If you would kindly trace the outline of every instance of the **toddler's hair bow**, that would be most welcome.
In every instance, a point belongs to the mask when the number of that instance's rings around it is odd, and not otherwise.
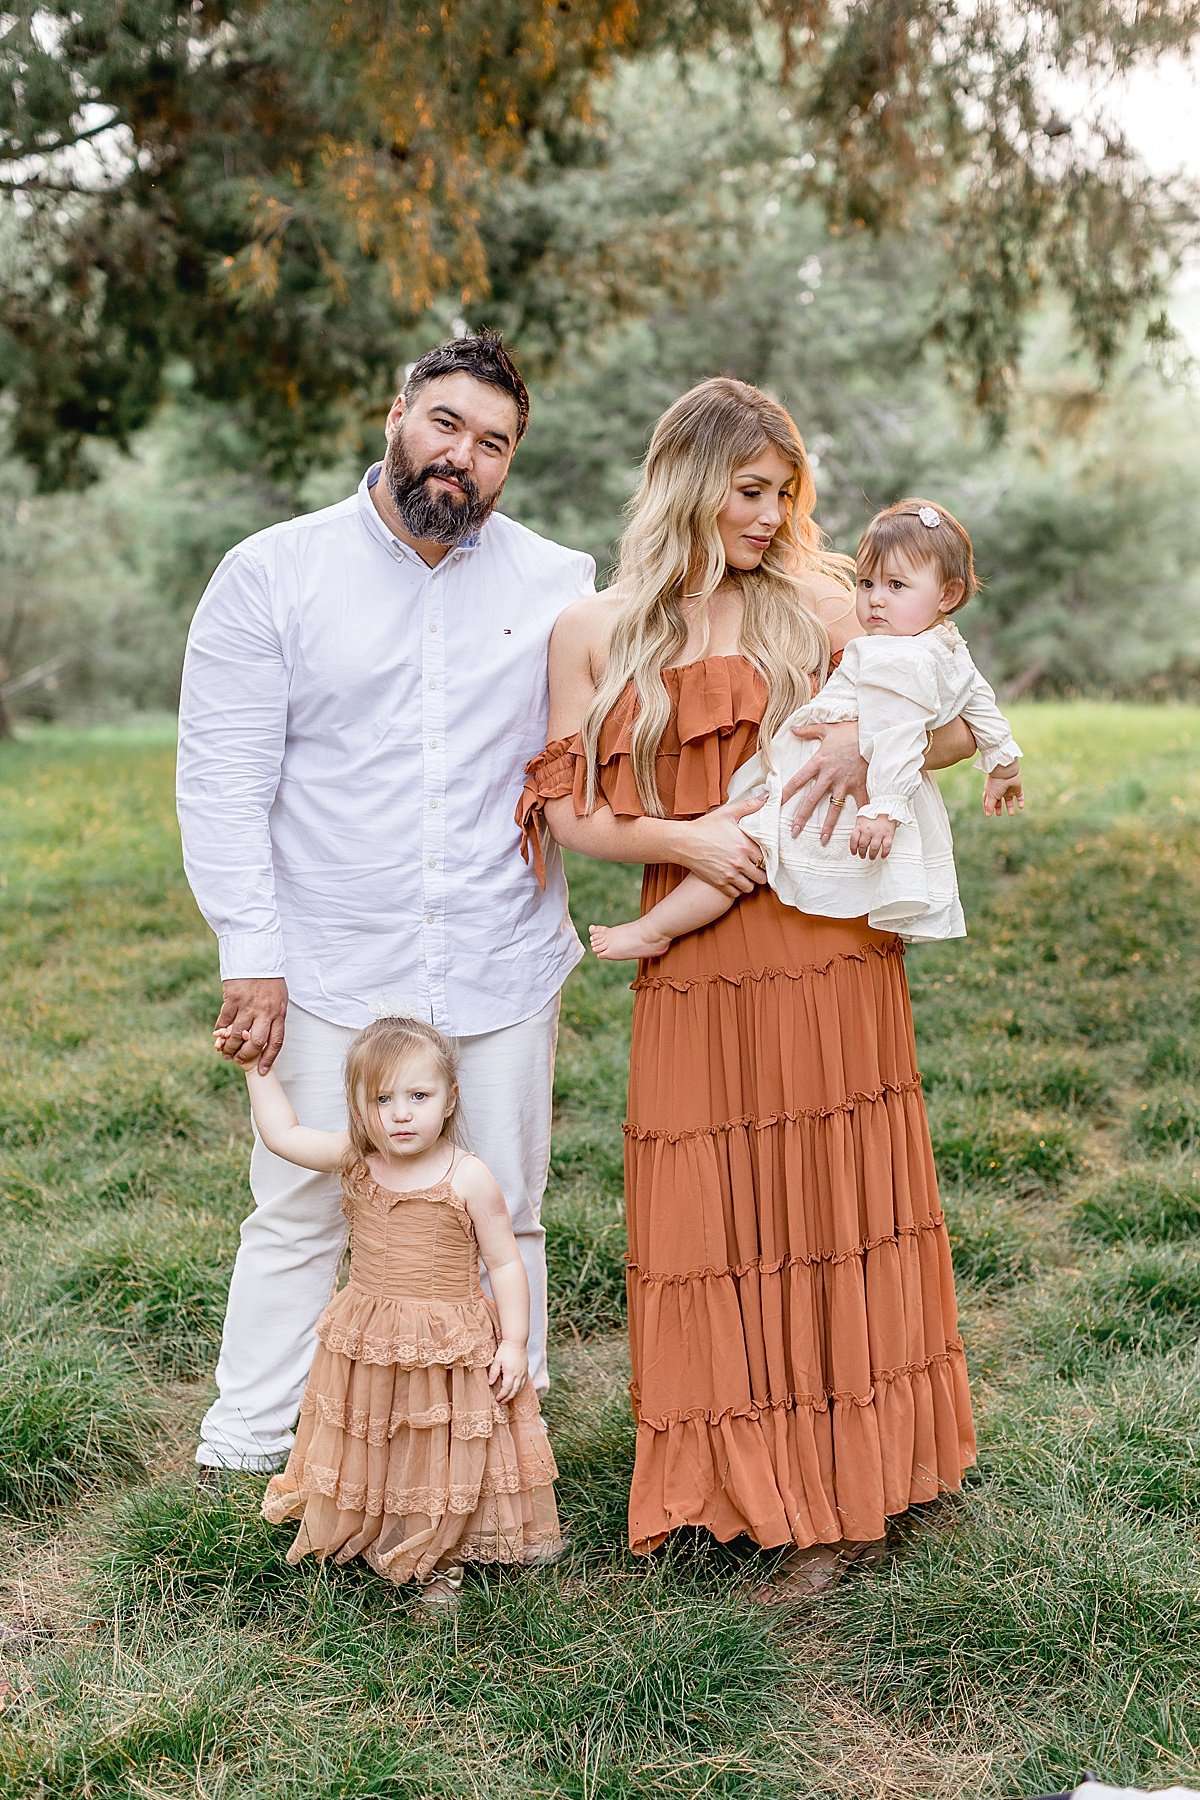
[[[917,516],[922,524],[929,529],[937,528],[942,522],[940,514],[931,506],[923,505],[917,509]]]

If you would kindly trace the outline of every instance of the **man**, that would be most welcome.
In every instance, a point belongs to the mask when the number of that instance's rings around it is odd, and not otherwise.
[[[348,500],[260,532],[230,552],[210,582],[191,627],[181,696],[178,800],[186,870],[200,909],[219,938],[227,1055],[277,1071],[302,1122],[333,1130],[343,1124],[342,1061],[351,1036],[378,1012],[419,1015],[460,1042],[462,1113],[474,1147],[502,1183],[531,1285],[530,1375],[545,1389],[546,1281],[540,1205],[546,1179],[559,987],[580,956],[556,851],[544,894],[519,858],[513,814],[525,762],[545,743],[547,639],[560,611],[594,586],[592,558],[547,541],[494,510],[528,419],[527,389],[500,338],[487,332],[446,343],[418,361],[386,418],[387,453]],[[217,1370],[218,1398],[204,1419],[197,1461],[205,1468],[269,1471],[285,1462],[314,1343],[314,1325],[334,1286],[345,1239],[337,1181],[284,1164],[255,1140],[250,1179],[256,1208],[243,1225]]]

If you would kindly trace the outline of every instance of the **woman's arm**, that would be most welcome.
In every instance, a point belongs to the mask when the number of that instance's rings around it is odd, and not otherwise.
[[[928,746],[923,765],[927,772],[948,767],[973,757],[977,750],[976,741],[965,719],[961,716],[949,721],[946,725],[935,728],[929,733]]]
[[[728,895],[749,891],[766,877],[757,862],[758,849],[741,830],[737,820],[759,807],[761,800],[751,797],[718,808],[700,820],[687,821],[647,818],[620,818],[602,803],[580,818],[570,796],[544,802],[544,814],[553,837],[565,848],[601,860],[643,864],[670,863],[685,867]],[[607,651],[613,616],[613,602],[603,597],[581,601],[561,614],[551,639],[549,662],[550,704],[548,735],[551,741],[575,735],[595,694]]]

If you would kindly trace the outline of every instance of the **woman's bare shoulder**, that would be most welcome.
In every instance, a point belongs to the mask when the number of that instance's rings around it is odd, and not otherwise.
[[[604,660],[619,611],[619,604],[613,588],[599,594],[586,596],[565,608],[556,621],[553,633],[553,646],[557,653],[572,653]]]
[[[807,572],[798,577],[798,584],[805,603],[820,621],[829,636],[832,652],[839,652],[853,638],[862,634],[856,614],[854,592],[828,576]]]

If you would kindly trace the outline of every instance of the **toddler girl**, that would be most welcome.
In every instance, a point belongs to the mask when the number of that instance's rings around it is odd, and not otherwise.
[[[301,1126],[277,1076],[246,1072],[258,1134],[272,1152],[304,1168],[340,1172],[352,1240],[349,1279],[319,1319],[314,1360],[288,1465],[268,1485],[262,1511],[271,1522],[301,1521],[287,1560],[309,1553],[342,1563],[358,1555],[396,1584],[415,1579],[427,1604],[454,1604],[466,1561],[542,1564],[562,1550],[552,1485],[557,1473],[527,1369],[529,1288],[502,1193],[488,1169],[456,1141],[453,1125],[457,1097],[454,1052],[437,1031],[417,1020],[387,1017],[366,1028],[351,1044],[345,1070],[349,1130],[332,1132]],[[478,1282],[481,1251],[495,1299],[485,1297]]]
[[[741,819],[742,829],[760,845],[769,882],[780,898],[802,911],[832,917],[867,917],[871,925],[917,942],[965,935],[948,818],[937,784],[922,769],[930,730],[961,715],[975,736],[986,777],[982,808],[989,817],[1024,807],[1018,745],[950,616],[977,591],[971,542],[963,526],[946,511],[919,499],[906,499],[876,515],[861,538],[857,558],[856,613],[865,635],[852,639],[822,691],[791,717],[770,744],[767,758],[755,757],[738,771],[728,793],[733,801],[766,784],[763,808]],[[794,735],[794,726],[858,719],[861,754],[868,760],[866,806],[848,802],[827,846],[814,817],[797,837],[781,816],[782,790],[818,747]],[[714,921],[733,904],[732,899],[690,874],[667,897],[638,920],[590,930],[593,951],[608,959],[658,957],[678,935]]]

